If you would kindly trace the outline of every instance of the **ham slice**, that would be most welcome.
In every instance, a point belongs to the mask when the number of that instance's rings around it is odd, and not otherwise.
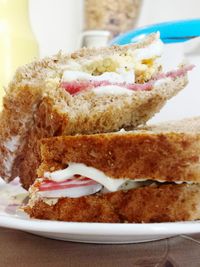
[[[61,87],[65,89],[66,91],[72,95],[76,95],[78,93],[88,90],[102,86],[106,86],[110,85],[123,87],[130,90],[137,91],[147,91],[152,89],[155,82],[161,79],[167,78],[171,78],[174,79],[183,76],[189,71],[191,71],[194,67],[194,65],[187,65],[177,70],[169,71],[170,72],[160,74],[155,77],[151,80],[143,84],[139,84],[135,83],[136,84],[122,83],[114,83],[107,81],[75,81],[69,82],[65,81],[61,83]]]
[[[68,180],[61,182],[57,182],[50,180],[45,180],[41,183],[39,187],[39,191],[47,191],[58,190],[72,188],[79,187],[83,187],[97,184],[96,182],[88,178],[80,176],[74,176],[70,179],[66,179]]]
[[[75,198],[88,195],[94,194],[102,189],[102,185],[86,177],[80,176],[81,175],[76,175],[71,178],[61,182],[57,182],[50,180],[45,179],[39,184],[34,186],[38,188],[39,193],[42,197],[53,198],[57,198],[66,197]]]

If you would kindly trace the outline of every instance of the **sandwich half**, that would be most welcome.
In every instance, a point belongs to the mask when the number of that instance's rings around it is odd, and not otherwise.
[[[162,67],[158,60],[162,53],[163,46],[158,34],[153,34],[136,44],[132,44],[124,46],[113,46],[100,49],[83,49],[70,55],[59,54],[55,56],[34,62],[19,69],[9,86],[3,102],[3,110],[0,116],[0,176],[8,181],[17,176],[21,178],[23,185],[27,188],[27,177],[33,182],[36,176],[35,171],[39,165],[38,141],[42,138],[63,135],[88,134],[112,132],[117,131],[122,128],[131,129],[143,124],[162,108],[166,101],[178,93],[187,83],[187,73],[193,66],[182,66],[174,71],[166,73],[162,73]]]
[[[82,222],[139,222],[170,222],[200,219],[200,117],[144,127],[131,132],[121,131],[116,133],[89,135],[66,136],[43,139],[41,143],[41,156],[42,162],[37,171],[38,177],[30,188],[30,201],[24,210],[32,217],[41,219]]]

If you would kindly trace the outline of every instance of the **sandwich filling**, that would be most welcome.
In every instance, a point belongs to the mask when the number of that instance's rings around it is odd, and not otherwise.
[[[95,194],[95,193],[100,192],[100,193],[115,192],[121,190],[127,190],[139,187],[145,184],[150,184],[146,179],[132,180],[128,178],[115,179],[108,176],[103,172],[95,168],[86,166],[85,164],[79,163],[67,163],[68,167],[62,170],[58,170],[53,172],[48,172],[44,173],[44,178],[40,178],[32,185],[30,189],[30,193],[36,197],[49,198],[53,198],[57,199],[63,197],[77,198],[78,197]]]
[[[142,84],[137,83],[117,82],[111,82],[108,80],[93,80],[89,81],[79,80],[67,82],[63,82],[61,85],[64,89],[72,95],[89,90],[90,90],[96,94],[115,94],[119,95],[124,94],[131,94],[135,91],[149,91],[153,89],[153,87],[160,86],[161,83],[164,83],[169,81],[169,79],[175,79],[179,77],[183,76],[189,71],[193,69],[195,67],[192,65],[188,65],[186,66],[182,66],[182,68],[172,71],[165,73],[161,73],[156,76],[149,81]]]
[[[169,78],[176,78],[185,75],[187,71],[191,69],[187,66],[175,71],[166,73],[165,74],[161,73],[162,69],[159,59],[163,52],[164,45],[160,39],[159,33],[157,33],[156,37],[152,43],[143,48],[133,49],[127,48],[126,52],[115,52],[111,55],[99,55],[95,57],[82,60],[79,62],[72,61],[67,63],[69,64],[64,67],[63,75],[61,81],[61,87],[65,89],[69,93],[73,95],[90,90],[97,95],[107,94],[122,95],[126,94],[131,95],[135,91],[148,90],[152,90],[160,80],[163,82],[167,82]]]
[[[162,183],[166,181],[154,181],[147,179],[137,179],[133,180],[128,178],[117,178],[115,179],[108,176],[103,172],[95,168],[87,166],[81,163],[68,163],[68,167],[64,169],[52,172],[48,172],[44,173],[44,177],[37,179],[30,189],[31,197],[31,201],[37,200],[38,198],[47,199],[52,199],[56,200],[63,197],[76,198],[93,194],[100,193],[114,192],[122,190],[127,190],[140,187],[145,185],[149,185],[153,183],[158,182]],[[174,182],[178,184],[183,182],[177,181]]]
[[[64,69],[61,85],[64,88],[70,93],[73,94],[77,93],[86,89],[92,89],[101,86],[113,85],[127,88],[128,87],[133,84],[142,84],[150,80],[161,71],[162,67],[158,60],[162,56],[164,44],[160,39],[159,33],[157,33],[156,37],[153,42],[146,47],[140,48],[134,50],[130,48],[125,51],[121,53],[117,51],[110,55],[98,55],[95,57],[82,60],[79,62],[68,62],[68,65]],[[76,87],[76,90],[72,90],[71,86]],[[104,85],[105,82],[109,84]],[[111,88],[107,88],[108,90]]]

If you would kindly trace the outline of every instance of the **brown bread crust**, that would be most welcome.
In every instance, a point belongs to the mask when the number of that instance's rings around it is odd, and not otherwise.
[[[127,191],[120,191],[103,195],[94,195],[78,198],[65,198],[59,199],[57,203],[53,205],[48,205],[42,199],[36,202],[33,207],[29,206],[25,208],[26,212],[33,218],[64,221],[79,222],[90,222],[113,223],[134,222],[138,223],[163,222],[170,222],[192,220],[200,219],[200,210],[199,206],[200,196],[200,185],[191,185],[181,184],[183,185],[167,184],[169,185],[153,186],[149,186]]]
[[[115,178],[146,179],[165,181],[185,181],[200,182],[200,132],[187,132],[185,126],[185,132],[178,132],[177,128],[177,122],[174,122],[174,129],[177,131],[173,131],[173,127],[169,128],[169,132],[162,132],[162,125],[159,132],[159,126],[154,127],[158,130],[153,131],[153,127],[149,126],[150,131],[146,130],[136,131],[127,133],[71,136],[63,136],[51,139],[43,139],[41,142],[41,149],[42,163],[38,171],[39,177],[42,177],[45,171],[52,171],[59,168],[65,168],[69,162],[82,163],[90,167],[93,167],[104,172],[107,176]],[[200,117],[199,120],[188,119],[188,130],[193,128],[190,121],[194,121],[195,125],[200,125]],[[183,120],[183,125],[186,123]]]

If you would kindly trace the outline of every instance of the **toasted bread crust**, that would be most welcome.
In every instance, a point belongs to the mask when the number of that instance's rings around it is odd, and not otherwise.
[[[115,178],[146,179],[165,181],[185,181],[200,182],[200,132],[183,132],[173,131],[172,127],[169,132],[154,132],[152,127],[150,126],[151,131],[146,130],[136,131],[130,133],[102,134],[96,135],[64,136],[51,139],[45,139],[41,141],[41,146],[42,164],[38,170],[38,174],[41,178],[45,171],[53,171],[53,169],[64,168],[69,162],[82,163],[90,167],[93,167],[104,172],[107,176]],[[200,117],[198,121],[194,120],[195,123],[200,125]],[[177,122],[174,122],[174,127],[176,127]]]
[[[46,204],[42,199],[37,201],[32,207],[29,206],[25,208],[26,212],[32,217],[40,219],[57,220],[63,221],[80,222],[124,223],[123,222],[133,223],[134,222],[139,223],[143,222],[147,223],[154,222],[170,222],[192,220],[200,219],[200,210],[199,206],[200,196],[200,185],[188,185],[184,184],[180,185],[170,184],[169,185],[153,186],[149,186],[127,191],[120,191],[103,195],[94,195],[78,198],[65,198],[59,199],[57,203],[53,205]]]

